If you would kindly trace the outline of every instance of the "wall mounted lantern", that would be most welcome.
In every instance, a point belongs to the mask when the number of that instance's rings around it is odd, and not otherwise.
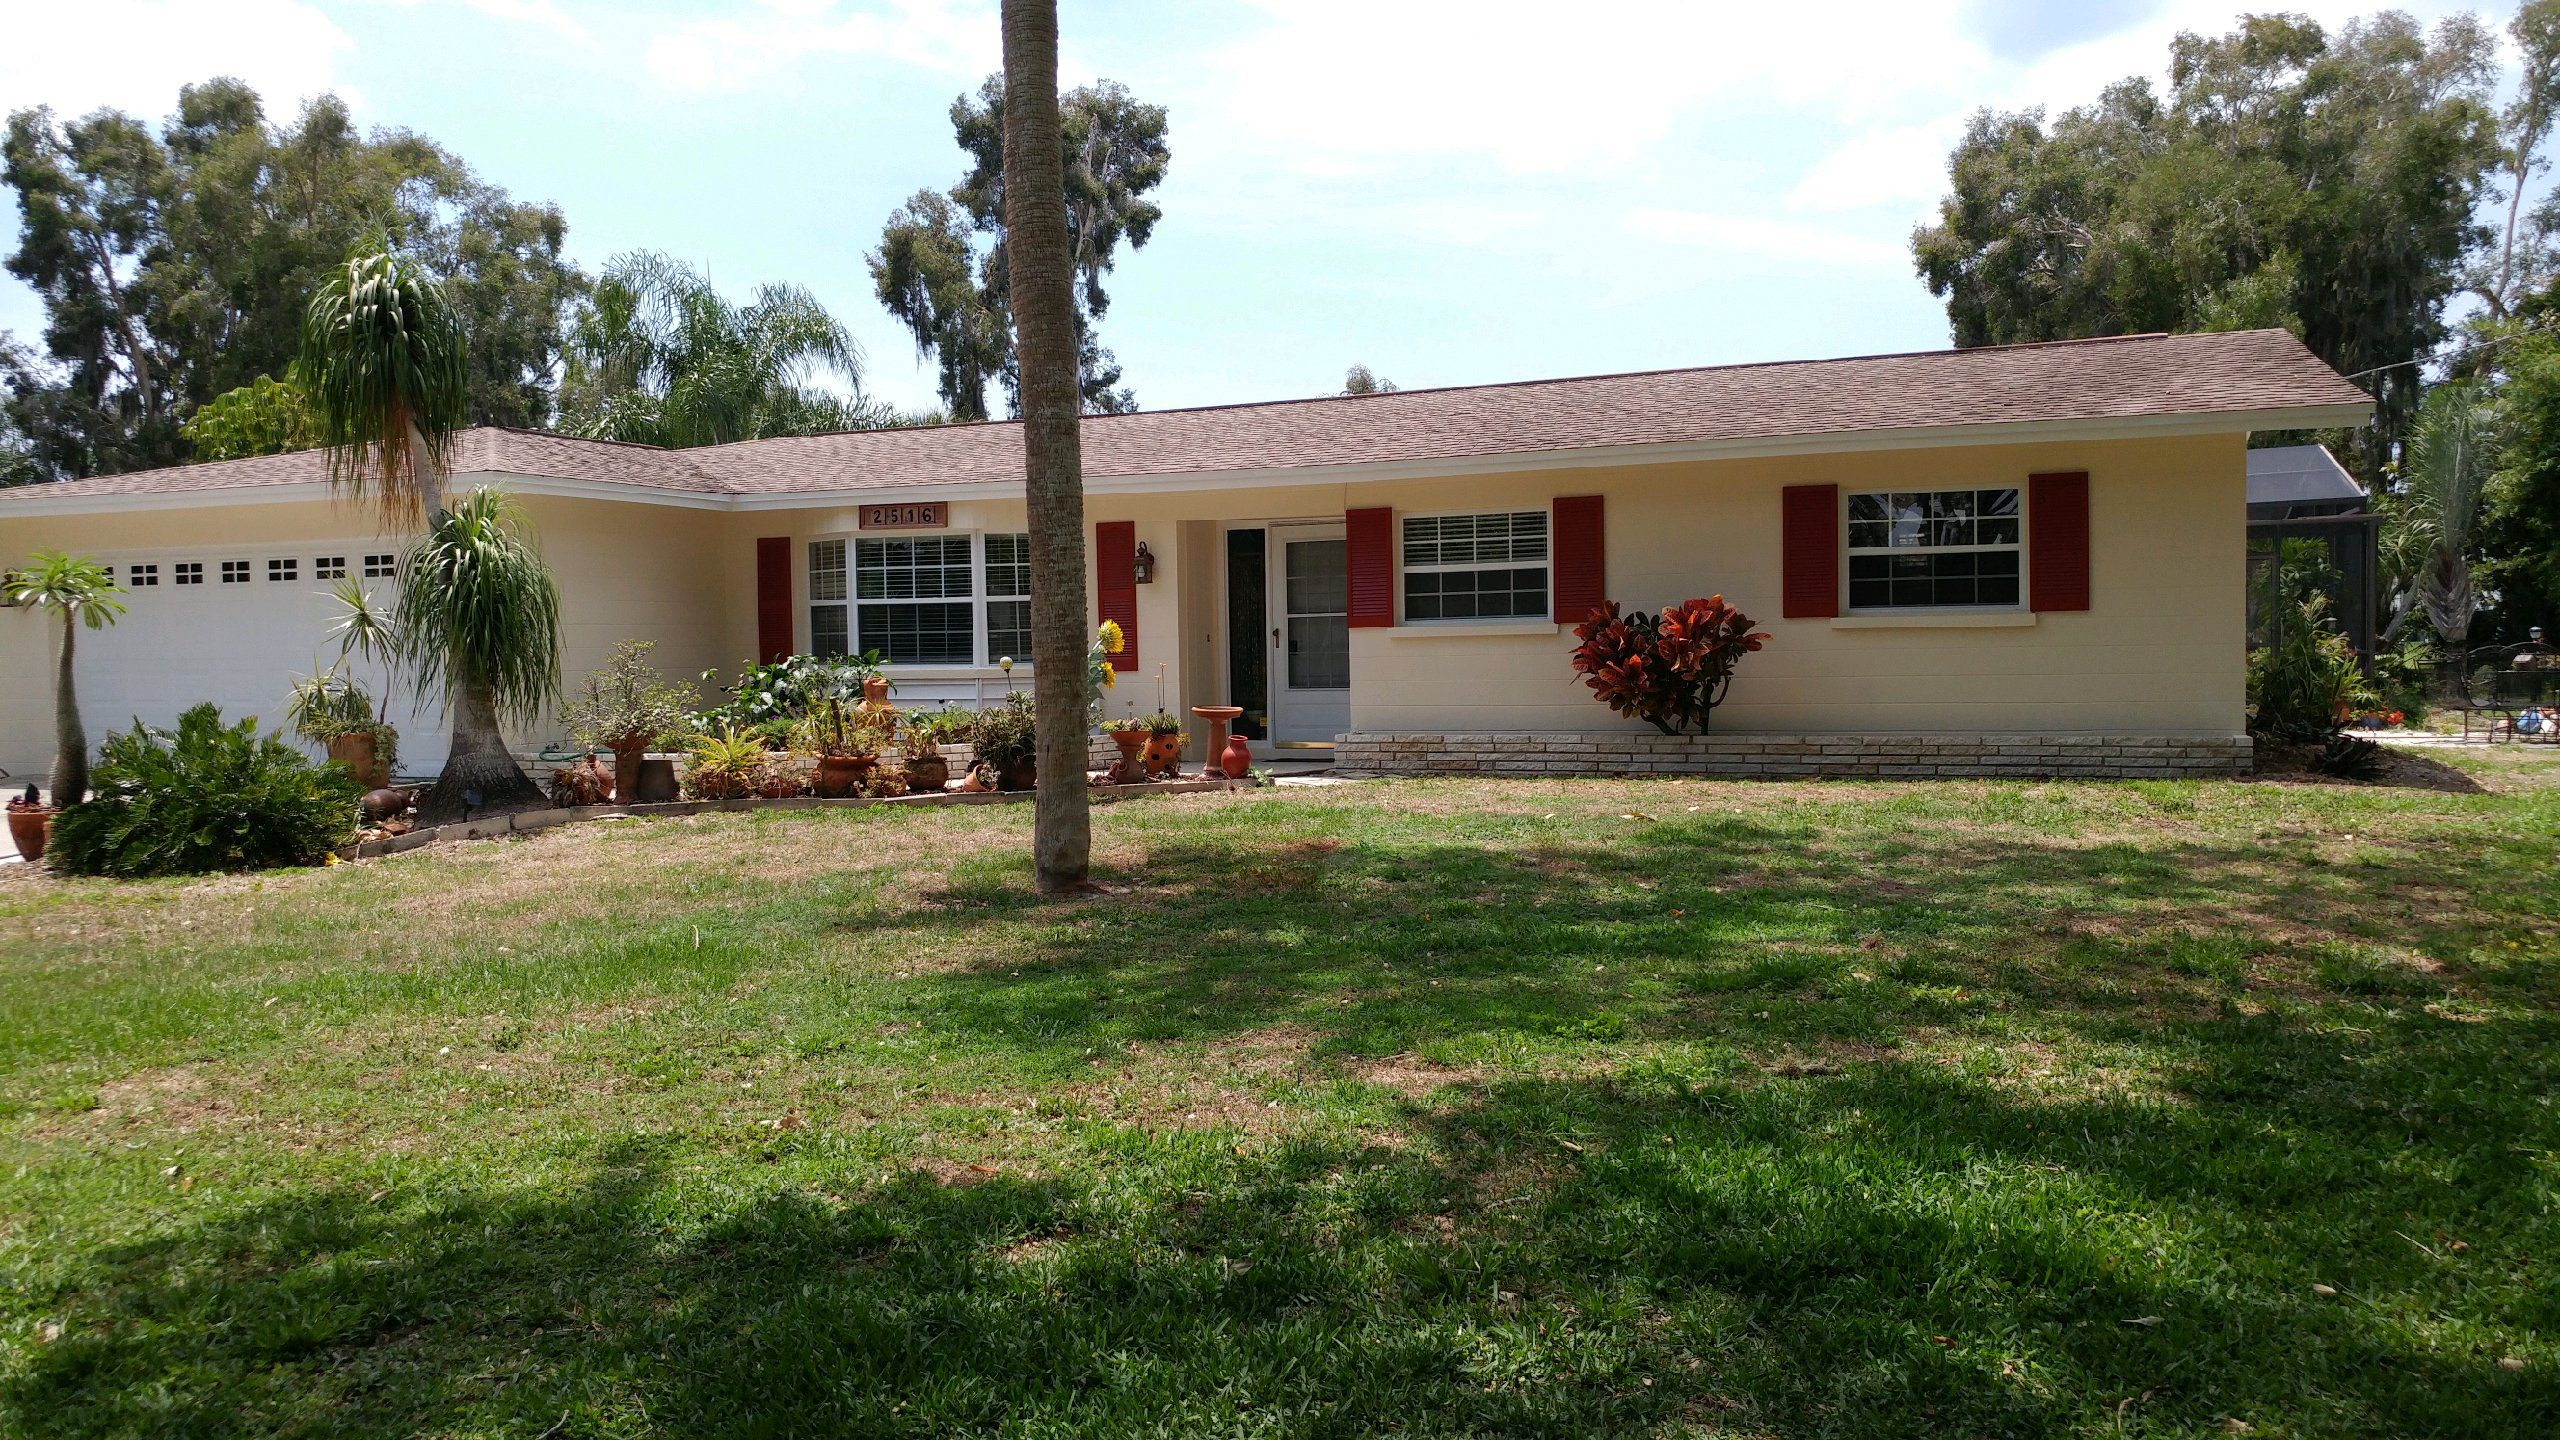
[[[1155,577],[1155,560],[1148,546],[1142,540],[1136,547],[1133,565],[1133,582],[1142,585],[1152,583]]]

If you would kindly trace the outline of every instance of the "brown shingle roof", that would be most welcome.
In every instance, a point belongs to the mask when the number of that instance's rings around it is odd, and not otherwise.
[[[2028,422],[2132,420],[2369,404],[2369,399],[2284,331],[2102,338],[2098,340],[1653,372],[1089,417],[1082,430],[1086,476],[1104,478],[1414,462],[1656,444],[1705,444]],[[488,428],[466,432],[456,471],[490,471],[731,495],[764,495],[919,485],[1020,484],[1023,450],[1015,421],[770,439],[679,452]],[[174,468],[42,487],[31,492],[53,496],[223,489],[323,478],[320,456],[304,454]]]

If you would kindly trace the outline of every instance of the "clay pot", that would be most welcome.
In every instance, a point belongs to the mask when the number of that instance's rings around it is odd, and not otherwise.
[[[1248,741],[1242,734],[1235,734],[1230,737],[1221,757],[1221,767],[1225,775],[1232,779],[1243,779],[1251,769],[1252,759]]]
[[[1110,778],[1117,783],[1137,783],[1146,779],[1148,766],[1144,753],[1152,737],[1145,731],[1114,731],[1108,732],[1119,752],[1120,758],[1110,771]]]
[[[1181,759],[1184,737],[1180,732],[1151,733],[1145,748],[1145,758],[1148,774],[1155,776],[1169,777],[1177,775]]]
[[[30,805],[23,800],[11,800],[6,804],[7,821],[12,840],[19,854],[30,864],[40,861],[47,848],[51,818],[58,812],[55,807],[39,804]]]
[[[1025,791],[1035,789],[1037,781],[1036,760],[1026,758],[1020,762],[996,767],[996,788],[1007,791]]]
[[[671,754],[648,754],[641,759],[632,793],[627,798],[617,795],[624,803],[657,804],[673,803],[680,797],[680,787],[676,769],[676,757]]]
[[[336,736],[328,741],[325,748],[329,759],[346,765],[360,783],[368,789],[382,788],[389,783],[389,768],[379,760],[378,737],[369,731]]]
[[[949,759],[938,753],[908,755],[904,762],[904,773],[910,792],[939,792],[947,787],[950,776]]]
[[[377,822],[389,820],[406,812],[413,803],[409,791],[384,787],[368,791],[360,800],[360,811],[365,820]]]
[[[890,693],[889,682],[886,677],[873,676],[863,679],[863,694],[864,702],[876,708],[886,706]]]
[[[827,756],[818,758],[813,786],[816,794],[826,798],[844,798],[857,795],[877,763],[875,756]]]
[[[986,793],[996,788],[990,767],[982,764],[973,764],[958,787],[962,793]]]

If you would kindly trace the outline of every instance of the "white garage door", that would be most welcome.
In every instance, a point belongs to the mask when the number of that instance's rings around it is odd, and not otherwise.
[[[338,655],[330,625],[342,608],[330,593],[338,573],[353,577],[385,605],[393,599],[393,542],[373,536],[334,543],[305,543],[291,550],[257,549],[131,551],[100,556],[126,590],[127,613],[111,628],[79,635],[77,683],[83,715],[93,746],[109,731],[128,729],[135,718],[164,728],[197,702],[215,702],[229,723],[254,714],[268,730],[284,728],[286,702],[294,680],[326,665]],[[399,774],[431,775],[441,767],[448,737],[439,702],[419,706],[403,684],[393,698],[392,717],[400,732]],[[379,701],[387,677],[357,660],[349,668]]]

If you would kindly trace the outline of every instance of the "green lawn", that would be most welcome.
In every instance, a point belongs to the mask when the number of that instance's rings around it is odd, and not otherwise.
[[[2560,754],[2465,758],[2464,790],[2228,784],[1409,783],[1134,801],[1096,814],[1106,896],[1044,904],[1028,896],[1026,807],[773,813],[603,824],[267,878],[109,886],[0,871],[0,1435],[1468,1434],[2533,1436],[2560,1426]]]

